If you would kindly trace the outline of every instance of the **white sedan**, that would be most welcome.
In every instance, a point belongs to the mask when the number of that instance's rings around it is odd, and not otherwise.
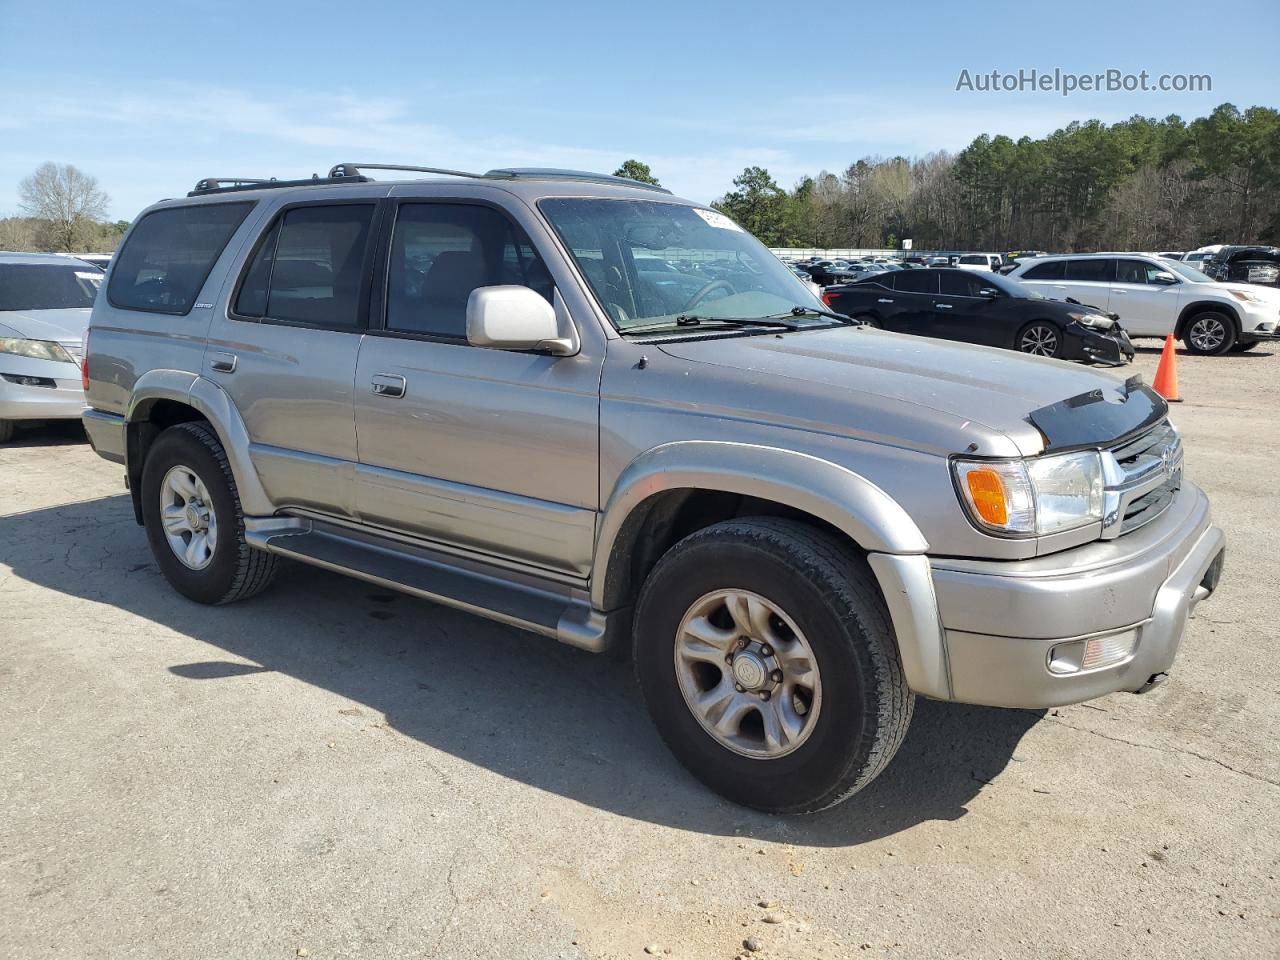
[[[0,253],[0,443],[10,439],[19,420],[79,419],[84,402],[79,362],[93,302],[104,275],[98,268],[55,255]]]

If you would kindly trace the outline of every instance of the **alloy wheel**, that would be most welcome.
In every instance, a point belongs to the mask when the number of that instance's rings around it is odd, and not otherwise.
[[[1209,353],[1216,351],[1221,347],[1227,335],[1226,327],[1219,318],[1210,315],[1199,318],[1193,323],[1189,332],[1189,338],[1196,349],[1202,352]]]
[[[1025,331],[1020,339],[1019,348],[1022,352],[1039,356],[1052,357],[1056,355],[1058,347],[1058,337],[1056,331],[1050,326],[1043,324],[1034,324]]]
[[[202,570],[211,563],[217,544],[217,518],[208,489],[195,470],[180,464],[171,468],[165,475],[160,485],[160,517],[165,537],[172,551],[185,566],[193,570]]]
[[[727,589],[706,594],[691,605],[679,625],[675,648],[675,668],[684,700],[705,731],[724,747],[742,755],[759,759],[775,759],[791,753],[805,743],[817,724],[822,692],[816,656],[803,633],[783,610],[762,596],[745,590]]]

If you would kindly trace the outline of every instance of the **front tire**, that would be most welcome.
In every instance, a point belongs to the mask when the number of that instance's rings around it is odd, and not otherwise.
[[[1047,321],[1034,321],[1023,328],[1018,335],[1015,346],[1021,352],[1036,356],[1057,357],[1062,351],[1062,333],[1056,325]]]
[[[1232,350],[1236,341],[1236,329],[1233,320],[1225,314],[1217,311],[1209,311],[1195,315],[1189,320],[1183,337],[1185,347],[1190,353],[1203,356],[1214,356],[1224,354]]]
[[[249,547],[244,538],[244,518],[230,466],[220,440],[207,424],[189,421],[164,430],[152,444],[143,466],[141,494],[145,527],[155,561],[170,584],[185,597],[204,604],[221,604],[250,597],[267,587],[276,573],[277,557]]]
[[[645,582],[635,613],[634,650],[637,677],[652,719],[669,748],[695,777],[733,802],[771,813],[803,814],[831,807],[871,783],[895,754],[909,726],[914,700],[903,677],[888,613],[866,561],[846,543],[803,524],[776,518],[751,518],[717,523],[678,542],[659,562]]]
[[[5,443],[12,439],[16,431],[16,425],[13,421],[0,419],[0,443]]]

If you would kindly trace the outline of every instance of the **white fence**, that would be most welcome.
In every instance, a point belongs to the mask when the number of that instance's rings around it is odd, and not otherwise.
[[[773,253],[780,258],[786,258],[801,259],[815,256],[825,259],[850,259],[871,256],[898,256],[915,252],[881,248],[831,248],[827,249],[815,248],[770,248]]]

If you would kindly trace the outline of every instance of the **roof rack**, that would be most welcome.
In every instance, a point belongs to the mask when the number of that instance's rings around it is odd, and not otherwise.
[[[370,178],[358,175],[338,177],[321,177],[314,173],[311,178],[288,180],[231,177],[207,178],[198,181],[194,189],[186,195],[190,197],[247,190],[268,189],[302,186],[357,182],[369,182]]]
[[[368,163],[340,163],[330,169],[329,178],[337,180],[359,176],[361,170],[381,170],[425,173],[476,179],[554,179],[613,184],[640,188],[670,194],[668,189],[628,178],[605,174],[558,168],[501,168],[478,173],[445,168],[410,165]]]
[[[555,179],[620,185],[671,194],[666,188],[623,177],[561,168],[501,168],[478,173],[445,168],[410,165],[370,163],[339,163],[331,168],[324,178],[315,173],[309,179],[281,180],[270,178],[218,177],[201,179],[187,195],[190,197],[247,190],[270,189],[301,186],[328,185],[357,182],[371,182],[372,178],[362,174],[362,170],[394,171],[431,174],[476,179]]]

